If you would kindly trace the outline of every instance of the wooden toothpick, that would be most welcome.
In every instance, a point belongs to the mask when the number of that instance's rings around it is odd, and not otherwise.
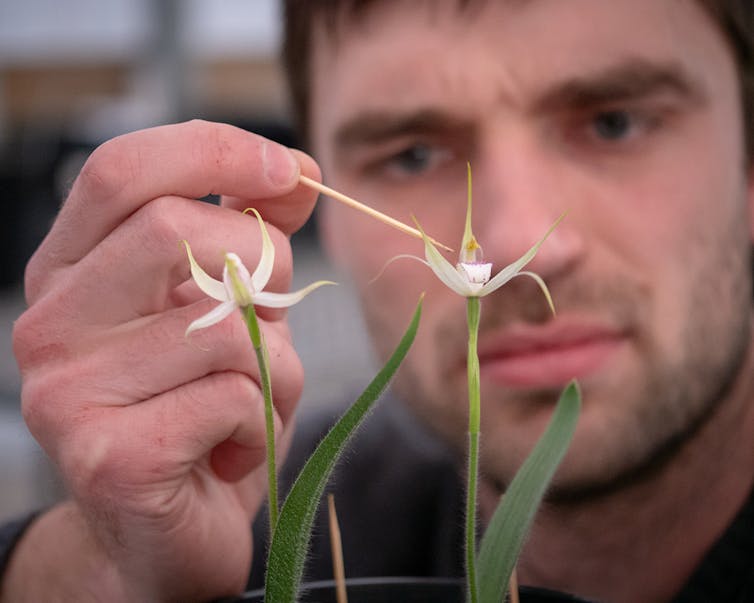
[[[347,596],[345,580],[345,575],[341,536],[334,502],[334,498],[332,494],[328,494],[327,501],[328,501],[329,523],[330,537],[334,574],[336,589],[336,599],[337,603],[347,603]]]
[[[519,603],[520,600],[516,567],[514,566],[513,570],[510,577],[509,585],[510,599],[510,603]]]
[[[416,229],[405,224],[354,199],[303,175],[300,175],[300,182],[305,185],[331,198],[347,205],[383,222],[384,223],[416,238],[422,239],[421,233]],[[429,237],[428,238],[434,244],[452,253],[453,249]]]

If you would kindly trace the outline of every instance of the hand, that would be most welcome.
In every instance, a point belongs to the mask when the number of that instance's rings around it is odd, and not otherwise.
[[[299,173],[320,177],[311,158],[227,125],[192,122],[132,133],[103,144],[86,163],[49,234],[29,263],[26,275],[27,312],[18,319],[14,333],[15,352],[23,377],[23,410],[29,429],[62,471],[74,501],[36,522],[25,541],[60,548],[76,549],[46,567],[53,575],[58,569],[98,599],[98,592],[114,600],[200,600],[239,592],[246,583],[251,557],[250,523],[265,495],[263,402],[255,357],[240,314],[185,338],[187,324],[213,307],[189,279],[189,264],[180,240],[188,239],[198,262],[216,276],[221,275],[224,251],[236,251],[248,266],[256,264],[262,246],[256,220],[236,210],[255,206],[269,223],[277,254],[269,289],[286,290],[292,271],[287,235],[302,225],[313,209],[315,194],[297,186]],[[292,414],[302,388],[303,375],[281,312],[258,308],[269,351],[277,423],[283,450],[290,435]],[[10,568],[9,580],[44,565],[38,557],[25,566],[23,540]],[[220,207],[194,201],[210,193],[225,195]],[[71,575],[72,568],[100,568],[99,576]]]

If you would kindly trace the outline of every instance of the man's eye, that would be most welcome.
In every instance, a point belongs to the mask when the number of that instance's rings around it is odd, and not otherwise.
[[[447,161],[452,156],[452,152],[446,148],[416,143],[392,155],[384,160],[383,167],[387,173],[395,177],[401,177],[416,176],[428,173]]]
[[[634,124],[634,118],[626,111],[616,110],[599,113],[593,120],[592,126],[596,135],[602,139],[610,141],[623,139],[630,135]]]
[[[389,162],[396,168],[398,168],[407,173],[417,173],[426,169],[431,164],[432,156],[432,150],[426,145],[417,144],[410,147],[393,156]]]

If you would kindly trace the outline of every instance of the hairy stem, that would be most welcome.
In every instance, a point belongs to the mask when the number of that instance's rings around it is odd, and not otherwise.
[[[477,343],[480,313],[480,298],[471,296],[467,301],[467,318],[469,333],[467,363],[469,406],[469,436],[467,497],[466,504],[466,564],[468,597],[471,603],[477,603],[476,552],[476,522],[480,416],[480,388],[479,365],[477,350]]]
[[[260,372],[260,377],[264,401],[266,440],[266,453],[268,477],[268,498],[270,531],[272,535],[277,524],[279,510],[275,450],[274,413],[271,384],[269,372],[269,363],[267,349],[259,325],[254,306],[250,304],[244,308],[244,316],[252,344],[256,354]]]

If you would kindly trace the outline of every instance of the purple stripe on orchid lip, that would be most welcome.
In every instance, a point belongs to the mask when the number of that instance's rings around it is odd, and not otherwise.
[[[466,277],[470,284],[478,284],[482,285],[490,280],[492,265],[491,263],[473,262],[461,262],[456,266],[460,273]]]

